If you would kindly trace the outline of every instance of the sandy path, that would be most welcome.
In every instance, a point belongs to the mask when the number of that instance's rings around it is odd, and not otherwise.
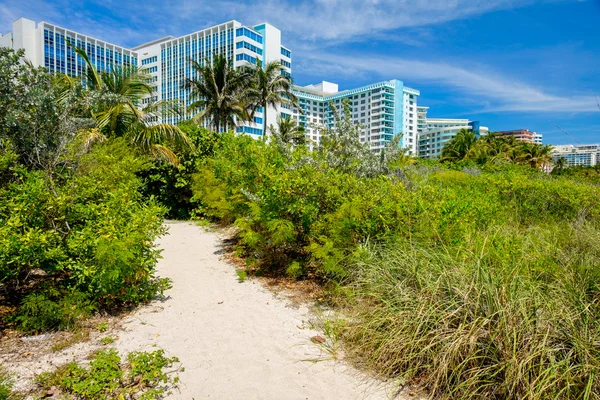
[[[318,346],[310,342],[310,337],[318,333],[302,327],[310,317],[307,307],[293,308],[255,281],[238,282],[234,267],[219,258],[220,240],[216,234],[189,223],[169,223],[169,234],[160,240],[160,245],[164,248],[163,257],[159,264],[159,275],[173,279],[173,288],[166,293],[170,298],[143,308],[125,320],[123,333],[115,344],[119,351],[152,350],[154,346],[165,349],[168,354],[178,356],[186,370],[180,374],[180,391],[173,394],[172,398],[195,399],[387,399],[386,391],[380,383],[369,379],[340,362],[326,361],[312,363],[301,360],[317,358],[321,352]]]

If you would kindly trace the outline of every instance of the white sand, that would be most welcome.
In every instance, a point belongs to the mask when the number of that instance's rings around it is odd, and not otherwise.
[[[220,259],[221,242],[218,236],[190,223],[168,223],[171,232],[159,242],[164,250],[159,266],[159,276],[172,278],[173,288],[166,293],[170,298],[163,302],[155,302],[125,319],[124,330],[115,344],[119,351],[154,350],[154,346],[164,349],[168,355],[179,357],[185,370],[180,375],[180,390],[170,398],[190,399],[389,399],[383,384],[368,378],[342,362],[324,361],[313,363],[302,360],[322,357],[319,347],[311,342],[309,338],[319,333],[305,328],[307,320],[311,318],[306,307],[298,309],[288,306],[288,301],[279,298],[255,281],[238,282],[235,267]]]

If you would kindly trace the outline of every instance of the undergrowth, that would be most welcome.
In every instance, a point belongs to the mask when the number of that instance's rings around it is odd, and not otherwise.
[[[549,175],[528,167],[501,163],[479,166],[466,163],[446,164],[380,157],[383,164],[330,147],[311,152],[301,146],[283,151],[274,145],[231,134],[211,158],[200,163],[193,190],[203,216],[237,226],[238,252],[246,258],[251,272],[287,275],[297,279],[316,278],[332,289],[334,300],[345,306],[346,324],[324,327],[354,360],[404,384],[420,385],[437,399],[600,399],[600,269],[600,186],[580,179]],[[343,158],[343,167],[331,162],[334,157]]]
[[[88,368],[74,362],[65,365],[52,372],[40,374],[37,378],[38,385],[42,388],[44,393],[54,386],[64,398],[89,400],[100,399],[122,399],[126,398],[146,400],[162,398],[177,386],[179,378],[172,375],[183,368],[177,368],[172,371],[164,371],[180,361],[175,357],[166,357],[163,350],[158,350],[150,353],[146,352],[131,352],[123,362],[115,349],[97,351],[91,360]]]

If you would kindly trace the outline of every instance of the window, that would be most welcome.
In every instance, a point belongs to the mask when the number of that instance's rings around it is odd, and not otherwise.
[[[257,62],[255,57],[252,57],[246,54],[237,54],[236,57],[236,61],[243,61],[241,60],[247,61],[253,64],[256,64]]]
[[[250,29],[244,28],[238,28],[236,31],[236,36],[240,37],[241,36],[245,36],[261,44],[263,43],[263,37],[258,34],[249,30]]]
[[[283,59],[280,60],[280,61],[283,66],[289,68],[291,68],[291,63]]]
[[[259,48],[247,42],[244,41],[236,43],[236,47],[237,49],[244,48],[248,49],[260,55],[264,54],[263,53],[262,49]]]
[[[262,135],[262,129],[248,127],[244,126],[245,127],[238,127],[237,130],[238,133],[245,133],[257,135]]]
[[[145,58],[147,59],[142,59],[142,66],[145,65],[155,62],[157,62],[157,56],[152,56],[154,57]]]
[[[291,52],[288,50],[282,47],[281,48],[281,54],[289,58],[291,58]]]

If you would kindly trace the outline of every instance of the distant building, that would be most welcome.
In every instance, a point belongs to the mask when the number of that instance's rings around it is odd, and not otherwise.
[[[190,96],[190,90],[183,87],[186,78],[196,78],[197,74],[192,67],[192,59],[203,65],[205,58],[211,59],[215,54],[223,55],[237,68],[261,62],[263,66],[270,61],[279,61],[283,67],[282,74],[291,76],[292,52],[282,44],[281,33],[277,28],[265,23],[254,26],[246,26],[237,21],[230,21],[179,37],[168,36],[128,49],[64,28],[51,24],[21,18],[12,23],[12,32],[0,36],[0,47],[25,50],[25,56],[33,65],[46,67],[50,72],[62,73],[72,76],[80,76],[84,74],[85,66],[84,60],[75,54],[74,50],[67,45],[67,41],[85,50],[92,64],[100,71],[108,71],[114,66],[136,65],[145,70],[155,91],[152,97],[148,96],[140,102],[146,104],[157,100],[178,101],[182,107],[183,115],[167,115],[163,122],[174,123],[193,116],[198,111],[188,109],[193,100]],[[264,122],[262,108],[254,116],[254,122],[244,123],[237,127],[237,131],[250,134],[254,137],[262,137]],[[278,110],[270,106],[266,126],[276,123]]]
[[[418,129],[418,156],[422,158],[435,158],[439,157],[444,146],[455,137],[458,132],[462,129],[473,131],[478,135],[487,135],[488,128],[480,125],[479,121],[471,121],[468,119],[428,118],[427,117],[428,107],[418,107],[417,113],[418,117],[417,123]]]
[[[353,121],[364,128],[360,138],[361,142],[369,143],[371,150],[380,150],[398,134],[403,134],[400,146],[408,149],[409,154],[417,155],[417,99],[420,94],[418,90],[406,87],[402,81],[396,80],[389,80],[354,89],[339,91],[336,83],[324,82],[315,85],[301,86],[294,86],[293,92],[299,101],[300,109],[293,108],[290,112],[293,118],[298,120],[300,124],[306,128],[306,137],[315,142],[320,141],[320,131],[315,126],[333,126],[335,122],[333,105],[340,115],[343,111],[343,100],[348,99]],[[284,116],[288,111],[282,108],[281,112]]]
[[[517,140],[525,142],[530,143],[542,144],[542,135],[535,132],[532,132],[527,129],[517,129],[519,130],[501,131],[496,132],[497,135],[507,137],[512,136]]]
[[[85,63],[83,59],[75,54],[74,50],[67,45],[67,41],[85,50],[91,62],[98,70],[103,71],[109,70],[113,65],[138,65],[138,55],[136,51],[119,46],[64,28],[44,22],[35,23],[35,22],[21,17],[12,24],[13,31],[0,37],[0,47],[8,47],[15,50],[24,49],[26,58],[35,66],[46,67],[51,73],[55,72],[62,73],[72,76],[79,76],[83,74],[85,69]]]
[[[553,158],[556,162],[559,158],[564,158],[567,162],[569,166],[594,166],[600,163],[600,144],[587,144],[585,145],[560,145],[554,146],[553,153]]]

